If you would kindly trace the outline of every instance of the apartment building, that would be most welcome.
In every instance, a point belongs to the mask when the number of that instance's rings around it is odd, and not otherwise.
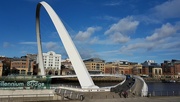
[[[137,63],[125,61],[118,61],[114,62],[107,62],[105,65],[105,73],[108,74],[132,74],[137,75],[141,74],[142,70],[142,65]]]
[[[3,68],[3,64],[1,60],[0,62],[0,76],[2,76]]]
[[[32,75],[33,73],[33,67],[37,65],[36,64],[35,61],[31,60],[30,59],[30,58],[26,56],[22,56],[21,58],[14,58],[12,59],[10,68],[11,72],[9,73],[13,74],[26,75]]]
[[[142,75],[151,76],[149,77],[154,77],[158,75],[162,75],[161,68],[162,70],[161,66],[154,62],[156,61],[153,60],[148,60],[143,63],[142,64]]]
[[[152,77],[155,78],[161,78],[163,76],[162,69],[163,68],[153,68],[152,71]]]
[[[61,55],[59,54],[54,53],[56,52],[50,51],[46,53],[43,53],[44,68],[45,68],[46,75],[60,75],[61,65]]]
[[[108,74],[122,74],[129,73],[128,63],[120,61],[121,62],[107,62],[105,65],[105,73]]]
[[[88,71],[94,72],[95,71],[99,72],[100,70],[101,73],[105,73],[105,60],[103,60],[99,58],[89,58],[91,59],[84,60],[84,63]]]
[[[138,63],[134,62],[130,62],[128,63],[129,67],[129,70],[131,70],[129,74],[137,75],[141,75],[142,73],[142,65]]]
[[[165,77],[178,78],[180,77],[180,60],[171,59],[173,60],[169,61],[164,61],[164,63],[161,63],[161,68],[162,66],[163,73]]]

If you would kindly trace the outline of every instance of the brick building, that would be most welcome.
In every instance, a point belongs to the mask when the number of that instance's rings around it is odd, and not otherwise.
[[[156,61],[153,60],[148,60],[143,63],[142,64],[142,75],[153,77],[155,74],[154,70],[156,70],[153,68],[157,68],[155,69],[159,68],[158,69],[158,73],[161,73],[159,70],[161,70],[161,66],[154,62]]]
[[[142,70],[142,65],[141,65],[137,63],[125,61],[118,61],[116,62],[107,62],[105,65],[105,73],[108,74],[132,74],[137,75],[141,74]]]
[[[164,61],[164,63],[161,63],[161,65],[163,72],[164,76],[173,78],[177,78],[180,77],[180,60],[176,60],[172,59],[171,61]]]
[[[0,76],[2,76],[3,68],[3,64],[1,60],[0,62]]]
[[[100,72],[105,73],[105,60],[101,60],[100,58],[89,58],[91,59],[84,60],[84,63],[88,71],[98,71],[96,72],[102,71]]]

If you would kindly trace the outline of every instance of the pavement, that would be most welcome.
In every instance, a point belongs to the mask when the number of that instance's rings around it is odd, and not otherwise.
[[[180,96],[172,96],[167,97],[149,97],[151,98],[146,97],[142,97],[128,98],[121,98],[107,99],[86,99],[86,97],[83,101],[77,100],[58,100],[44,101],[36,101],[39,102],[180,102]],[[35,102],[33,101],[25,101],[28,102]]]
[[[153,97],[147,98],[149,97],[143,97],[129,98],[125,98],[111,99],[89,99],[91,100],[87,99],[85,99],[81,102],[180,102],[180,96],[176,97]]]

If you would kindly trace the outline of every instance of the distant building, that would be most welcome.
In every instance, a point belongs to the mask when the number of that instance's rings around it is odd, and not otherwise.
[[[131,69],[131,73],[129,74],[137,75],[141,75],[142,73],[142,65],[136,62],[129,62],[128,66],[129,64],[129,67],[130,71]]]
[[[3,66],[2,71],[2,76],[7,76],[10,72],[10,67],[12,58],[9,58],[4,56],[0,56],[0,60],[2,63],[2,68]]]
[[[101,60],[100,58],[89,58],[91,59],[84,60],[85,65],[88,71],[90,71],[96,73],[95,71],[105,73],[105,60]]]
[[[122,61],[117,61],[115,62],[107,62],[105,66],[105,73],[110,74],[132,74],[137,75],[141,74],[142,67],[143,66],[139,64],[134,62]]]
[[[0,76],[2,76],[3,68],[3,64],[1,60],[0,62]]]
[[[162,78],[163,75],[162,68],[155,68],[155,66],[152,70],[152,77],[155,78]]]
[[[43,53],[44,68],[45,68],[46,75],[60,75],[61,65],[61,55],[59,54],[54,53],[56,52],[50,51],[46,53]]]
[[[151,77],[156,76],[154,75],[161,75],[159,74],[163,75],[162,74],[161,68],[162,70],[161,66],[154,62],[156,61],[153,60],[148,60],[143,63],[142,64],[142,75],[147,75]],[[157,70],[157,74],[156,72]],[[161,77],[162,76],[160,76],[160,77]]]
[[[161,63],[162,68],[164,75],[164,76],[174,78],[178,78],[179,77],[180,79],[180,60],[171,59],[173,60],[169,61],[164,61],[164,63]]]
[[[108,74],[122,74],[129,73],[128,62],[126,61],[119,61],[117,62],[107,62],[105,65],[105,73]]]
[[[70,59],[66,59],[61,61],[61,65],[62,65],[66,68],[73,69],[72,63],[71,63]]]
[[[33,70],[34,68],[32,67],[36,66],[36,65],[35,61],[31,60],[29,60],[31,59],[26,56],[22,56],[21,58],[13,58],[11,62],[11,68],[10,66],[11,73],[9,74],[13,74],[26,75],[32,75],[33,74]]]

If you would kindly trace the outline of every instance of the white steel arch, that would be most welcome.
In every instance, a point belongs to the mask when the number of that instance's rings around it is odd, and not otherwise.
[[[61,40],[71,61],[75,71],[80,84],[82,88],[99,88],[94,83],[88,72],[86,67],[83,62],[81,57],[80,57],[79,53],[76,48],[72,40],[63,24],[58,16],[55,12],[51,7],[50,5],[43,1],[39,3],[38,4],[36,10],[36,32],[37,36],[38,50],[38,56],[39,66],[41,73],[41,75],[45,75],[44,67],[43,63],[42,52],[42,48],[40,34],[40,20],[39,18],[40,14],[40,10],[41,6],[43,6],[47,12],[51,19],[58,33]]]

